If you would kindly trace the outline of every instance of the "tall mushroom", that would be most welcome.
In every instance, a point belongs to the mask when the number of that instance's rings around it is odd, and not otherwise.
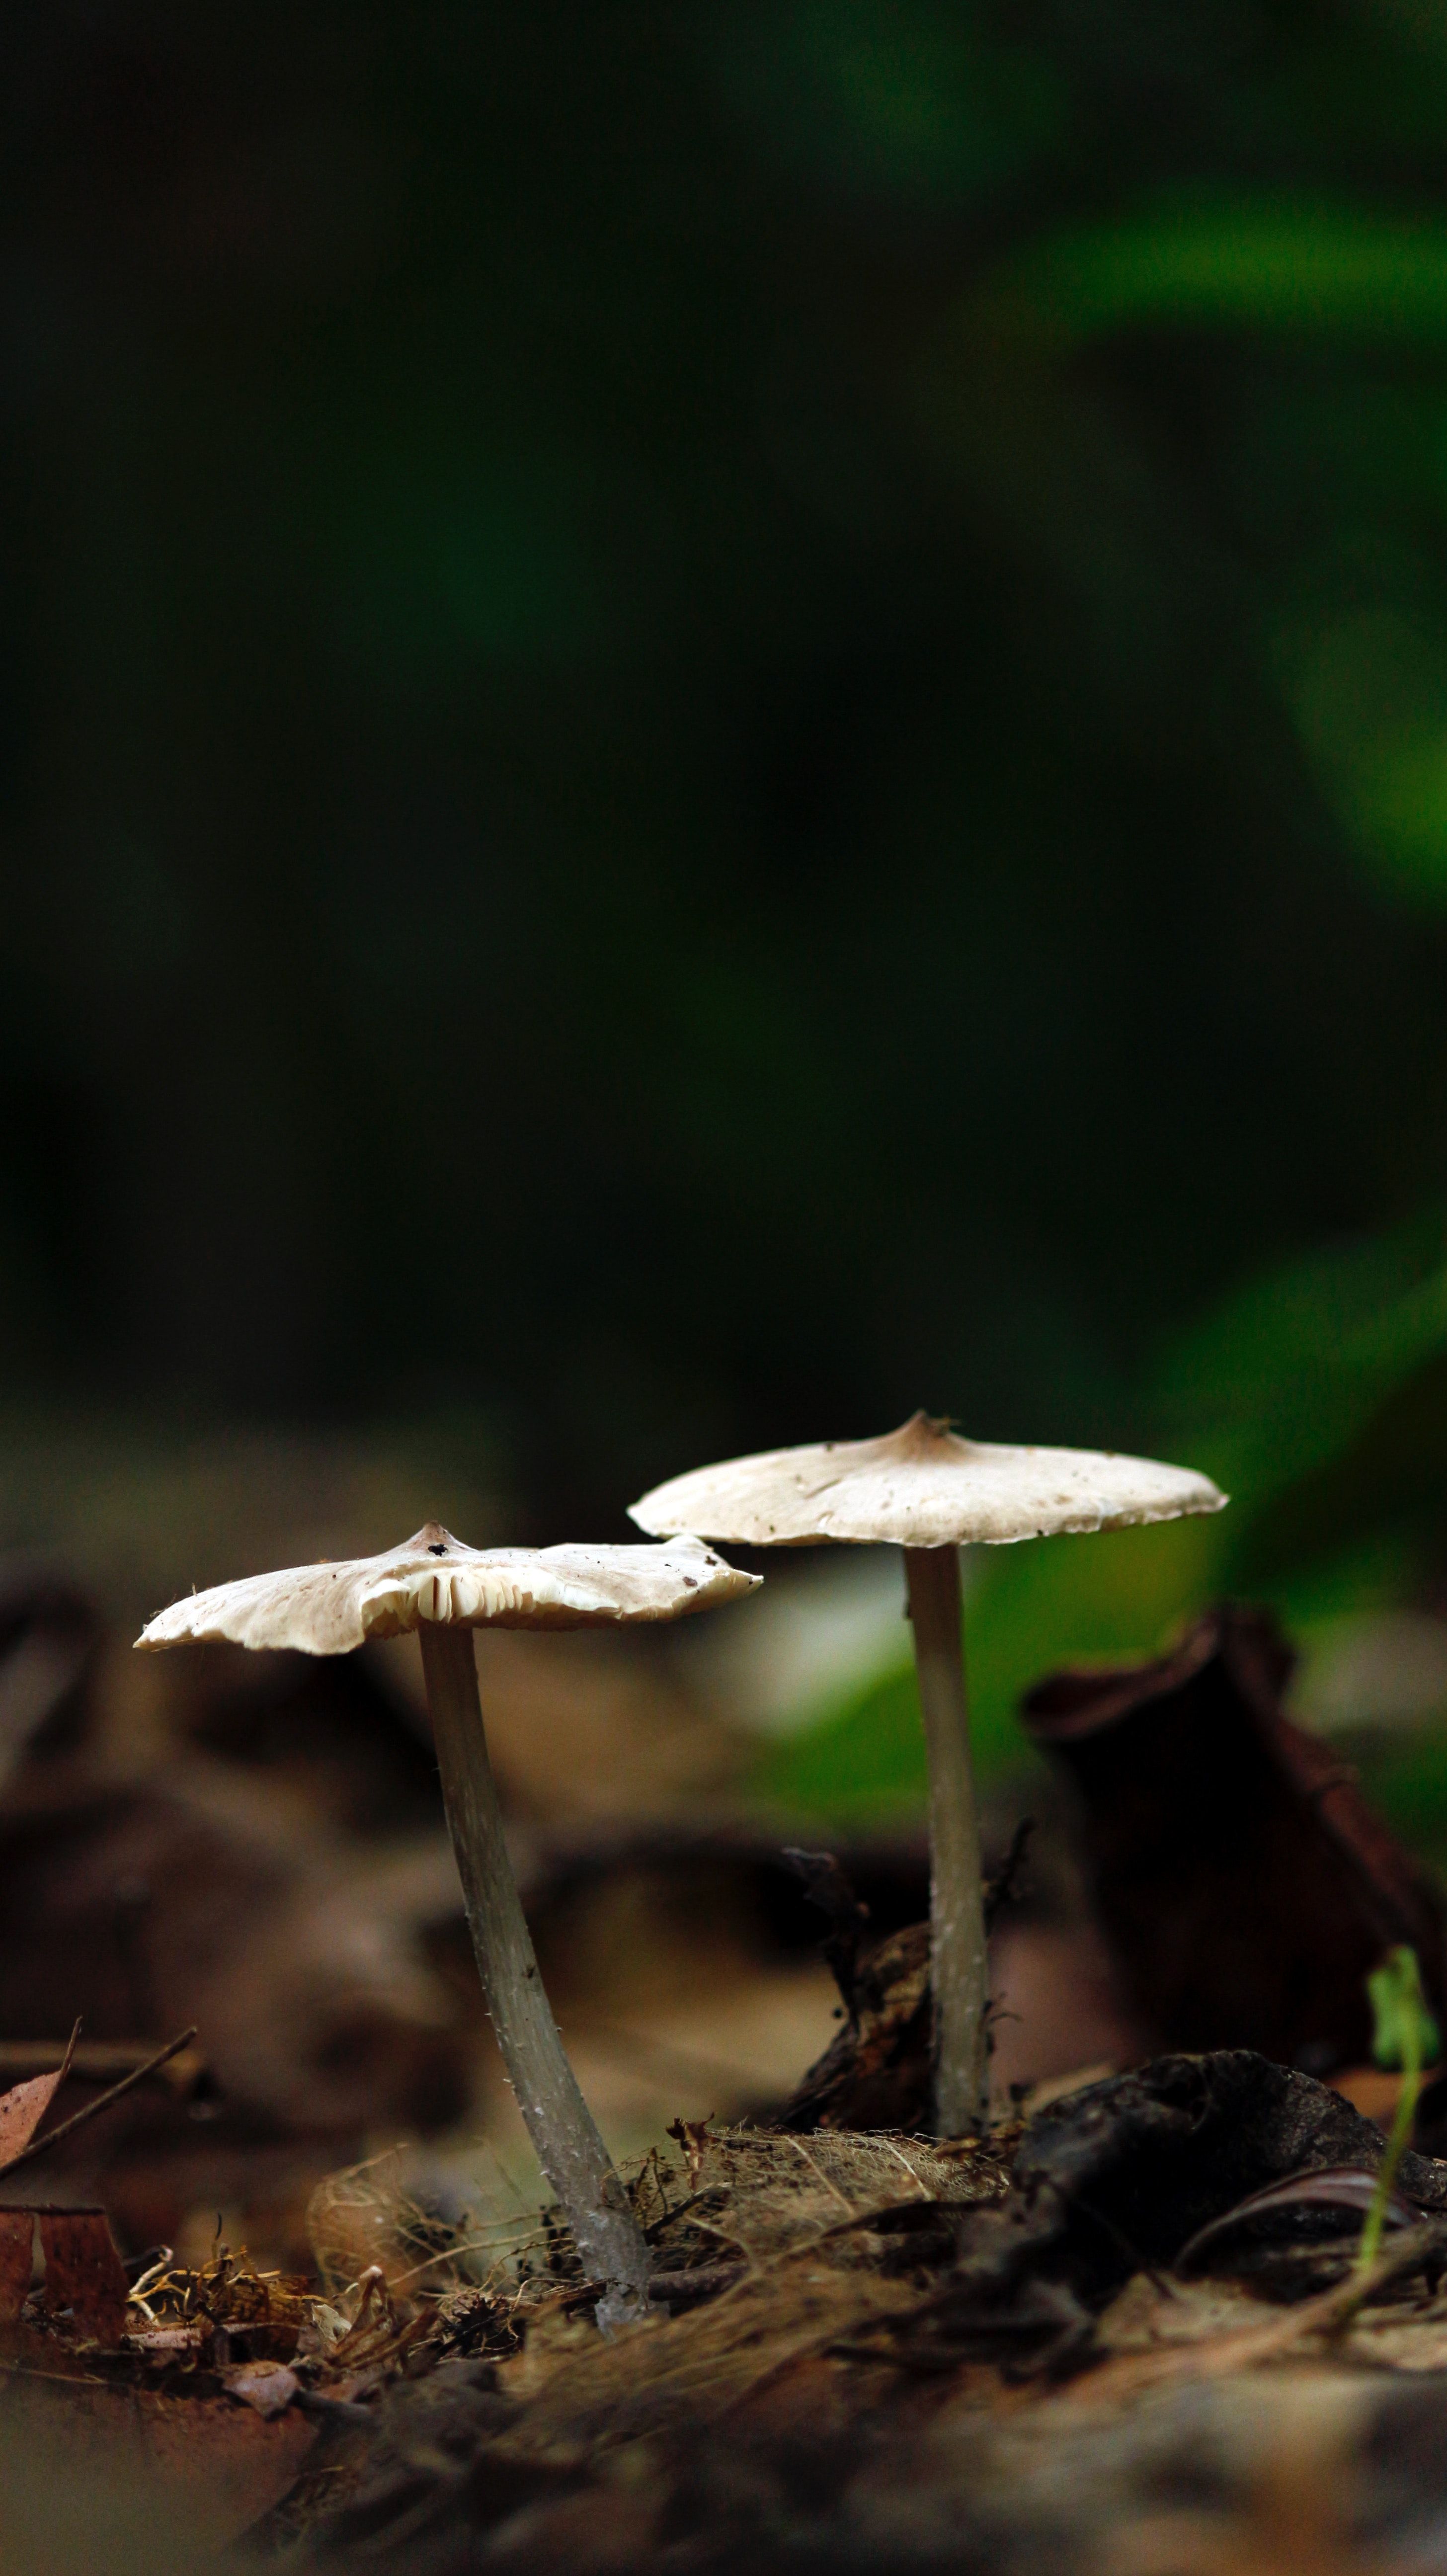
[[[929,1768],[932,1875],[932,1977],[936,2039],[936,2121],[944,2135],[960,2135],[979,2126],[988,2110],[986,2047],[987,1967],[979,1838],[969,1751],[958,1552],[961,1543],[1002,1544],[1055,1533],[1086,1533],[1220,1509],[1226,1498],[1203,1475],[1122,1455],[974,1442],[919,1411],[895,1433],[869,1440],[813,1445],[755,1455],[684,1474],[657,1488],[631,1507],[631,1518],[656,1537],[691,1530],[731,1543],[764,1546],[891,1542],[902,1546]]]
[[[191,1640],[231,1640],[245,1647],[340,1655],[373,1638],[418,1633],[447,1815],[481,1982],[507,2073],[548,2182],[568,2218],[585,2271],[605,2284],[597,2321],[606,2330],[641,2313],[647,2298],[648,2253],[625,2193],[568,2062],[543,1987],[508,1856],[481,1711],[471,1630],[479,1626],[554,1628],[676,1619],[752,1591],[760,1579],[731,1568],[700,1540],[684,1535],[671,1544],[474,1550],[431,1522],[403,1545],[377,1557],[282,1570],[191,1595],[150,1621],[136,1644],[151,1651]]]

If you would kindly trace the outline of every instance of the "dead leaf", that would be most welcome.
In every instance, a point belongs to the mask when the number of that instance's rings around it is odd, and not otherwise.
[[[1265,2322],[1151,2350],[1122,2354],[1108,2361],[1053,2401],[1057,2406],[1086,2405],[1132,2397],[1171,2381],[1230,2376],[1293,2353],[1318,2335],[1329,2342],[1343,2337],[1366,2307],[1393,2284],[1430,2265],[1441,2252],[1441,2229],[1430,2222],[1403,2232],[1364,2276],[1355,2276]]]
[[[125,2321],[129,2286],[102,2209],[72,2209],[38,2211],[45,2270],[45,2303],[52,2314],[69,2308],[78,2324],[102,2345],[117,2346]]]
[[[59,2067],[20,2083],[0,2097],[0,2173],[18,2158],[30,2144],[37,2126],[69,2073],[80,2026],[77,2021]]]
[[[1378,2186],[1378,2173],[1366,2167],[1336,2166],[1305,2171],[1254,2192],[1198,2230],[1176,2256],[1175,2269],[1187,2267],[1227,2231],[1271,2212],[1304,2207],[1328,2207],[1366,2215]],[[1386,2220],[1393,2227],[1411,2226],[1421,2213],[1394,2192],[1387,2197]]]
[[[299,2382],[295,2373],[285,2365],[265,2360],[243,2364],[220,2374],[229,2397],[249,2406],[264,2419],[270,2419],[284,2412],[298,2392]]]
[[[1200,1620],[1171,1656],[1124,1670],[1060,1672],[1032,1690],[1022,1707],[1027,1729],[1071,1774],[1083,1798],[1083,1835],[1096,1912],[1125,1998],[1160,2047],[1196,2052],[1246,2046],[1279,2063],[1321,2071],[1366,2060],[1373,2034],[1364,1978],[1393,1943],[1414,1947],[1441,2018],[1444,1931],[1441,1901],[1329,1749],[1292,1724],[1280,1702],[1294,1659],[1267,1613],[1226,1606]]]
[[[30,2288],[33,2256],[34,2217],[31,2210],[0,2210],[0,2321],[10,2322],[19,2317]]]
[[[670,2127],[667,2133],[683,2147],[688,2160],[691,2190],[696,2190],[705,2150],[709,2142],[709,2122],[712,2115],[706,2115],[702,2121],[693,2122],[678,2118]]]

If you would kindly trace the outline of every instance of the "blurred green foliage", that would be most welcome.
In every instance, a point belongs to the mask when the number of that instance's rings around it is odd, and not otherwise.
[[[1238,200],[1196,206],[1162,205],[1146,215],[1105,227],[1063,231],[1030,252],[990,292],[1001,327],[1066,341],[1141,326],[1326,333],[1336,342],[1353,339],[1376,345],[1421,338],[1436,343],[1447,333],[1447,221],[1403,219],[1324,203],[1254,203]]]

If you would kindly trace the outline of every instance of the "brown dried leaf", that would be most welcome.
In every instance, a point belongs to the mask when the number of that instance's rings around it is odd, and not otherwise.
[[[1063,1671],[1040,1683],[1022,1703],[1027,1729],[1072,1775],[1081,1796],[1083,1837],[1096,1911],[1125,2000],[1159,2047],[1194,2052],[1246,2046],[1277,2062],[1322,2068],[1365,2061],[1373,2033],[1364,1979],[1390,1945],[1406,1942],[1417,1951],[1435,2010],[1444,2017],[1442,1901],[1330,1752],[1286,1718],[1280,1702],[1294,1659],[1266,1613],[1228,1606],[1208,1613],[1163,1660],[1116,1671]]]
[[[283,2364],[257,2360],[222,2373],[223,2384],[230,2397],[251,2407],[258,2415],[268,2420],[284,2412],[298,2392],[299,2382],[295,2373]]]
[[[687,2156],[691,2190],[697,2190],[705,2151],[710,2142],[709,2128],[710,2114],[702,2120],[693,2122],[678,2118],[670,2126],[667,2133],[683,2147]]]
[[[1365,2216],[1376,2194],[1378,2173],[1365,2167],[1338,2166],[1305,2171],[1252,2193],[1196,2232],[1176,2257],[1177,2272],[1199,2260],[1205,2249],[1237,2226],[1276,2211],[1307,2207],[1330,2207]],[[1386,2202],[1386,2221],[1394,2227],[1411,2226],[1421,2212],[1392,2191]]]
[[[34,2218],[32,2210],[0,2210],[0,2321],[11,2322],[19,2316],[30,2287],[33,2251]]]
[[[29,2145],[39,2124],[69,2072],[75,2041],[74,2032],[61,2064],[57,2069],[22,2082],[0,2097],[0,2172],[9,2166]]]
[[[45,2275],[46,2307],[53,2313],[67,2308],[96,2341],[111,2347],[120,2343],[130,2289],[102,2209],[41,2210],[39,2220]]]

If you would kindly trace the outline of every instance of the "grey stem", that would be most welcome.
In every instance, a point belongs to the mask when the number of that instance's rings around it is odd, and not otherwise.
[[[958,1549],[951,1547],[905,1549],[908,1613],[912,1622],[928,1763],[931,1852],[932,1984],[935,2038],[935,2113],[938,2132],[953,2137],[979,2132],[989,2112],[985,2026],[988,1972],[979,1834],[969,1747],[961,1620],[961,1595]]]
[[[568,2219],[585,2271],[606,2285],[596,2316],[604,2332],[646,2312],[650,2255],[621,2183],[569,2064],[544,1989],[509,1859],[481,1710],[472,1630],[424,1621],[419,1636],[445,1805],[479,1975],[507,2074],[548,2183]]]

